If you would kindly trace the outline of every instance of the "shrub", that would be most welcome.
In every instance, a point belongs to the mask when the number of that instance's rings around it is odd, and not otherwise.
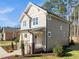
[[[13,41],[11,42],[12,50],[14,50],[14,46]]]
[[[20,56],[16,54],[16,55],[13,56],[18,57]]]
[[[24,48],[24,43],[25,42],[21,41],[21,49],[23,57],[25,54],[24,51],[25,53]]]
[[[73,45],[74,45],[74,41],[72,39],[69,44],[70,46]]]
[[[55,55],[56,56],[63,56],[63,47],[61,46],[57,46],[53,48],[53,52]]]

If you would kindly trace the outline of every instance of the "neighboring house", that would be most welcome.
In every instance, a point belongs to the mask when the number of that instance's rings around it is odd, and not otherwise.
[[[2,29],[0,29],[0,40],[2,40]]]
[[[0,33],[0,40],[2,40],[2,33]]]
[[[3,27],[2,32],[2,39],[5,40],[11,40],[15,38],[18,38],[19,39],[20,32],[18,28],[5,27]]]
[[[26,8],[22,15],[21,16],[20,21],[21,25],[20,34],[20,43],[22,39],[24,41],[25,51],[26,55],[28,53],[33,53],[41,50],[44,51],[48,51],[52,50],[52,48],[56,46],[58,44],[59,45],[63,45],[61,46],[66,45],[70,44],[69,43],[69,24],[71,23],[61,17],[58,16],[49,12],[48,12],[40,7],[39,7],[36,5],[32,3],[29,3]]]

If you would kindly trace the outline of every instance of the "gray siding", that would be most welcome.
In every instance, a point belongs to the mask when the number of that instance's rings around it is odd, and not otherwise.
[[[52,19],[50,21],[48,16],[47,25],[47,34],[50,30],[51,34],[51,37],[48,37],[47,42],[47,48],[48,50],[51,49],[57,45],[55,44],[62,45],[68,45],[68,41],[69,29],[69,24],[60,20],[53,16],[51,17]]]

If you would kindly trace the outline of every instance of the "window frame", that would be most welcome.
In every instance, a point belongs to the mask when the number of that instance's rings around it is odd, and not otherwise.
[[[38,17],[36,17],[36,22],[35,20],[37,26],[38,24]]]
[[[32,22],[33,20],[33,25],[35,25],[35,18],[33,18],[33,19]]]
[[[61,24],[60,26],[60,30],[62,31],[63,30],[63,26]]]
[[[34,17],[32,21],[33,23],[33,25],[38,25],[38,17]]]
[[[27,23],[25,22],[27,21],[23,21],[23,27],[25,27]]]
[[[48,37],[51,37],[52,33],[52,32],[49,31],[48,33]],[[50,35],[49,36],[49,34],[50,34]]]

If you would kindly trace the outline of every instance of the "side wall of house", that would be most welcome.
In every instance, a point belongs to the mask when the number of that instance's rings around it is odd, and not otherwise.
[[[48,15],[47,22],[47,38],[48,36],[47,43],[47,49],[50,50],[58,44],[59,45],[68,45],[68,41],[69,29],[69,24],[62,21],[53,16],[51,16],[51,19]],[[49,38],[48,33],[51,32],[51,36]]]

